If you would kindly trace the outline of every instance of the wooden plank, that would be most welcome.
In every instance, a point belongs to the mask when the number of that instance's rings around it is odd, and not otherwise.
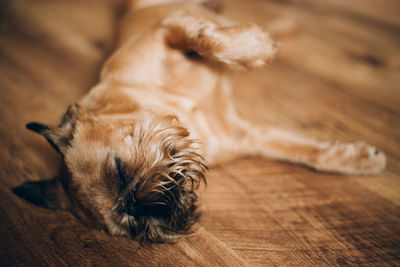
[[[206,213],[204,226],[232,248],[253,266],[274,265],[315,265],[319,266],[373,264],[379,265],[396,261],[400,245],[398,237],[400,233],[399,223],[400,219],[400,211],[399,207],[370,191],[360,187],[357,181],[338,175],[319,174],[301,167],[293,166],[289,169],[286,164],[277,162],[266,162],[260,159],[250,159],[236,162],[214,171],[205,195],[205,205]]]

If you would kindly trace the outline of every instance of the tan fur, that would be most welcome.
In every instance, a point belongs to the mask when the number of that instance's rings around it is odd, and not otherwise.
[[[204,177],[206,169],[205,164],[221,163],[248,153],[306,165],[317,170],[354,174],[376,174],[383,170],[385,163],[385,155],[365,143],[352,144],[321,142],[268,126],[257,126],[243,120],[236,115],[231,97],[231,87],[228,79],[224,74],[224,67],[240,69],[262,67],[273,58],[276,50],[275,45],[263,28],[254,24],[238,25],[189,1],[133,1],[121,25],[117,49],[104,65],[99,83],[73,109],[74,119],[68,119],[68,124],[63,123],[56,129],[38,125],[31,125],[32,129],[43,134],[62,152],[70,175],[68,188],[75,192],[74,200],[107,227],[112,234],[128,235],[139,240],[165,241],[190,228],[196,218],[193,205],[197,198],[195,191]],[[118,210],[122,204],[125,209],[133,197],[140,207],[151,205],[160,212],[158,204],[172,207],[166,212],[183,212],[177,217],[160,219],[143,211],[137,216]],[[123,183],[125,178],[129,180],[123,189],[118,189],[118,184]],[[181,208],[173,205],[179,201],[184,201]],[[55,133],[69,138],[54,138]],[[179,216],[186,219],[179,222]]]

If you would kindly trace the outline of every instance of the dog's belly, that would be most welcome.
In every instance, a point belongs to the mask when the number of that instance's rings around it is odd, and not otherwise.
[[[179,50],[169,49],[167,56],[163,62],[163,76],[161,89],[169,93],[175,94],[188,97],[197,102],[203,101],[205,97],[208,97],[219,85],[220,78],[222,74],[219,66],[214,66],[208,62],[199,57],[194,59],[192,59],[185,55]]]
[[[105,65],[102,72],[102,80],[111,78],[128,87],[146,89],[152,91],[163,91],[167,93],[190,98],[194,101],[199,102],[212,93],[218,85],[221,75],[221,67],[217,65],[204,60],[200,57],[191,58],[180,50],[167,46],[163,40],[162,31],[156,31],[143,41],[133,42],[119,49],[108,61]]]

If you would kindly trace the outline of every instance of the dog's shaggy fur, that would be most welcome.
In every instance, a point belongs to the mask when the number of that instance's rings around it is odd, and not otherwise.
[[[262,67],[275,56],[276,46],[264,29],[254,24],[238,25],[203,7],[219,8],[218,1],[138,0],[131,2],[121,25],[117,49],[104,65],[99,83],[77,104],[71,106],[58,127],[51,127],[38,123],[29,123],[28,128],[43,135],[57,151],[63,154],[67,175],[62,184],[71,198],[71,203],[60,207],[73,209],[79,216],[87,216],[106,227],[111,234],[125,235],[141,241],[168,241],[187,231],[196,220],[196,192],[201,182],[205,181],[206,164],[220,163],[244,154],[253,154],[306,165],[317,170],[356,174],[376,174],[385,167],[385,155],[372,147],[360,142],[354,144],[321,142],[268,126],[259,126],[248,123],[237,116],[230,95],[230,84],[222,69],[226,67],[241,69]],[[30,188],[20,187],[14,191],[21,195]],[[53,207],[58,206],[44,201],[40,202],[44,206]]]

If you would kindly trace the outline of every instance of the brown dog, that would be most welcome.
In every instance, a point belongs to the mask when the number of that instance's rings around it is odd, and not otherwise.
[[[218,8],[218,1],[202,1],[144,0],[132,1],[121,24],[117,49],[104,65],[99,83],[77,104],[71,106],[57,128],[38,123],[29,123],[27,128],[43,135],[64,158],[67,176],[61,180],[73,204],[65,200],[67,195],[59,192],[60,186],[54,181],[44,181],[39,184],[29,183],[15,189],[16,193],[40,205],[53,208],[71,208],[81,217],[88,216],[106,227],[111,234],[126,235],[141,241],[166,241],[188,231],[197,218],[195,203],[197,198],[196,190],[201,182],[205,180],[206,164],[220,163],[245,154],[258,155],[305,165],[318,170],[354,174],[376,174],[383,170],[386,156],[372,146],[359,142],[355,143],[321,142],[268,126],[254,125],[241,119],[236,115],[231,97],[231,87],[223,71],[225,67],[244,69],[262,67],[273,58],[276,50],[274,43],[262,28],[254,24],[238,25],[201,6]],[[38,184],[46,191],[34,191]]]

